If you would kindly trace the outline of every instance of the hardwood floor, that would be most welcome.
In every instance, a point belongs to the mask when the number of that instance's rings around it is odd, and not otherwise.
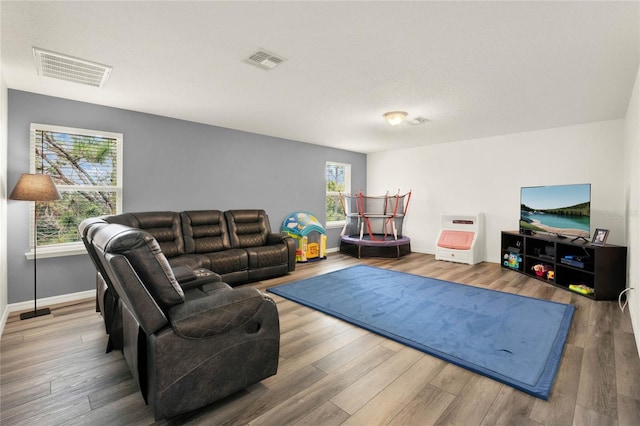
[[[473,266],[435,261],[434,256],[414,253],[399,259],[358,259],[335,253],[324,261],[298,265],[297,270],[288,276],[252,284],[261,289],[321,274],[360,263],[572,304],[577,308],[557,378],[549,401],[544,401],[275,295],[281,322],[281,356],[278,374],[201,410],[158,424],[220,425],[224,424],[279,425],[521,425],[640,425],[640,363],[628,312],[621,313],[615,302],[597,302],[488,263]],[[116,351],[105,355],[106,337],[101,317],[95,312],[93,300],[52,308],[52,315],[23,321],[15,313],[10,316],[0,342],[0,424],[51,425],[153,424],[154,420],[134,383],[122,354]]]

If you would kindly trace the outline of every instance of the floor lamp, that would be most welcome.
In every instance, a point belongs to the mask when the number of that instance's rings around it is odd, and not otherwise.
[[[39,316],[50,314],[50,308],[37,309],[37,254],[36,250],[37,246],[37,201],[51,201],[60,199],[61,197],[53,181],[50,176],[42,174],[22,174],[8,199],[15,200],[34,201],[34,239],[33,243],[34,259],[34,305],[33,312],[25,312],[20,315],[21,320],[27,319]]]

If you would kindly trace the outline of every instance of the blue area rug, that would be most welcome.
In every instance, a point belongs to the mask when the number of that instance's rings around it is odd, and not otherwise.
[[[360,265],[269,289],[273,293],[323,312],[503,383],[542,399],[547,400],[556,375],[575,308],[571,305],[553,302],[367,266]]]

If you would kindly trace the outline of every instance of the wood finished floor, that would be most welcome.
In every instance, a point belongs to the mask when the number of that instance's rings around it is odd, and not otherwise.
[[[321,274],[360,263],[545,299],[574,304],[577,308],[556,381],[549,401],[541,400],[285,299],[275,296],[281,320],[281,356],[278,374],[201,410],[158,424],[221,425],[432,425],[640,425],[640,363],[628,312],[621,313],[615,302],[597,302],[488,263],[473,266],[436,261],[433,256],[413,253],[400,259],[356,259],[336,253],[324,261],[299,265],[295,272],[287,276],[252,284],[260,289]],[[23,321],[15,313],[10,316],[0,342],[0,424],[5,425],[52,425],[153,424],[154,420],[134,383],[122,354],[116,351],[105,354],[106,338],[101,317],[95,312],[93,299],[52,309],[52,315]]]

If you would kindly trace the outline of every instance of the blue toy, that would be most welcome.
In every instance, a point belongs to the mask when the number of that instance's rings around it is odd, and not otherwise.
[[[522,261],[522,257],[517,253],[511,252],[504,254],[504,266],[514,269],[519,269],[520,264]]]

